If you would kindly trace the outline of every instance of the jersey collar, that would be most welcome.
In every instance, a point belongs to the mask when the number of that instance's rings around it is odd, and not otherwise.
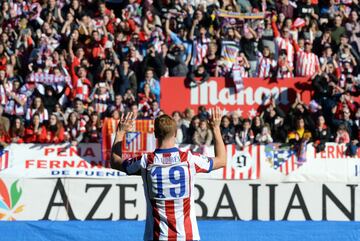
[[[155,149],[155,153],[161,153],[159,154],[173,152],[177,152],[179,151],[177,147],[172,147],[174,148],[163,149],[157,148],[159,149]]]

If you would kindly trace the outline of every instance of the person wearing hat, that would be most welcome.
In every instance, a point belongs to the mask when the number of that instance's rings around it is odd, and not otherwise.
[[[316,72],[317,73],[321,72],[320,64],[319,61],[318,56],[313,53],[312,52],[312,44],[310,40],[306,38],[305,43],[305,45],[304,50],[301,49],[295,41],[294,40],[294,45],[296,53],[296,76],[307,77],[313,76]]]

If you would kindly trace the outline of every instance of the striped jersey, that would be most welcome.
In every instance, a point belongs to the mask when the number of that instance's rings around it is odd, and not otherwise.
[[[319,61],[318,56],[313,53],[312,52],[308,53],[300,49],[297,53],[296,66],[296,76],[303,76],[301,77],[311,76],[315,74],[316,72],[320,70],[320,65]]]
[[[152,153],[147,154],[134,158],[128,159],[123,162],[123,167],[128,174],[133,174],[141,172],[142,178],[144,182],[144,190],[147,202],[147,213],[146,226],[144,236],[144,240],[167,240],[171,241],[200,240],[195,211],[194,200],[194,178],[196,173],[209,172],[213,169],[213,159],[204,156],[199,154],[195,154],[189,151],[183,152],[176,148],[168,149],[157,149]]]

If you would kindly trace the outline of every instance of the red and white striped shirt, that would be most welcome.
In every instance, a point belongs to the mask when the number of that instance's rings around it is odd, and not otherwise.
[[[282,59],[279,59],[277,66],[278,67],[277,74],[277,78],[289,78],[293,77],[293,75],[292,70],[291,72],[287,66],[286,68],[286,63],[289,67],[293,67],[293,63],[288,61],[287,58],[285,63]]]
[[[81,133],[85,133],[86,131],[86,123],[84,119],[81,119],[77,121],[77,123],[73,126],[69,126],[66,128],[65,135],[71,140],[75,140]]]
[[[320,66],[318,56],[311,52],[307,53],[301,49],[297,52],[296,67],[296,76],[302,76],[302,77],[315,75],[316,72],[320,70]]]
[[[9,98],[8,97],[6,94],[6,91],[11,92],[13,88],[12,84],[9,82],[6,83],[2,85],[0,85],[0,104],[4,106],[7,102]]]
[[[26,113],[26,120],[29,121],[30,121],[35,113],[38,113],[40,118],[40,123],[44,123],[43,122],[48,120],[48,113],[47,109],[44,109],[44,111],[42,113],[36,109],[29,108]]]
[[[20,105],[16,100],[10,97],[9,97],[5,106],[5,113],[9,114],[10,115],[15,115],[20,116],[25,115],[25,106]],[[26,102],[27,98],[26,95],[19,93],[15,93],[16,97],[21,100],[21,101]]]
[[[174,147],[169,149],[156,149],[154,153],[147,154],[134,158],[125,160],[122,165],[128,174],[134,174],[141,171],[147,203],[147,216],[144,240],[169,240],[173,241],[180,240],[200,240],[195,213],[194,198],[194,177],[196,173],[209,172],[213,169],[213,159],[200,155],[194,154],[189,151],[183,152]]]
[[[197,39],[193,40],[193,55],[191,63],[193,65],[198,66],[202,64],[205,57],[208,51],[210,40],[209,38],[206,38],[202,39]]]
[[[287,58],[289,62],[294,63],[294,58],[295,50],[293,45],[290,39],[285,39],[281,37],[276,37],[275,40],[278,50],[278,52],[279,54],[282,49],[285,49],[287,54]]]
[[[266,78],[270,77],[271,74],[270,70],[276,67],[276,61],[270,58],[262,56],[259,56],[257,70],[257,77],[262,78]]]

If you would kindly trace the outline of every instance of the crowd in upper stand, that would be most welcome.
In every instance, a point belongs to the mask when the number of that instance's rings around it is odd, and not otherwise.
[[[289,111],[285,111],[272,102],[260,113],[245,120],[237,112],[229,113],[222,120],[222,132],[226,144],[235,144],[242,148],[252,143],[264,143],[279,142],[298,143],[304,140],[312,141],[318,151],[323,150],[326,142],[333,141],[348,144],[349,155],[354,155],[359,144],[360,131],[360,104],[354,100],[359,96],[360,84],[360,25],[359,20],[360,6],[358,0],[301,0],[297,1],[251,0],[129,0],[106,2],[95,0],[5,0],[0,3],[0,36],[0,140],[3,146],[12,143],[57,143],[68,142],[75,145],[81,142],[100,142],[102,121],[107,117],[118,118],[123,111],[132,111],[137,113],[138,118],[153,118],[163,113],[160,100],[160,87],[160,78],[170,76],[184,76],[197,85],[211,77],[232,77],[235,70],[242,77],[261,77],[265,84],[273,78],[308,77],[313,89],[313,95],[310,103],[304,103],[297,97]],[[212,135],[208,128],[206,120],[209,115],[203,107],[196,113],[193,109],[180,110],[172,114],[179,124],[178,143],[208,145],[212,144]]]

